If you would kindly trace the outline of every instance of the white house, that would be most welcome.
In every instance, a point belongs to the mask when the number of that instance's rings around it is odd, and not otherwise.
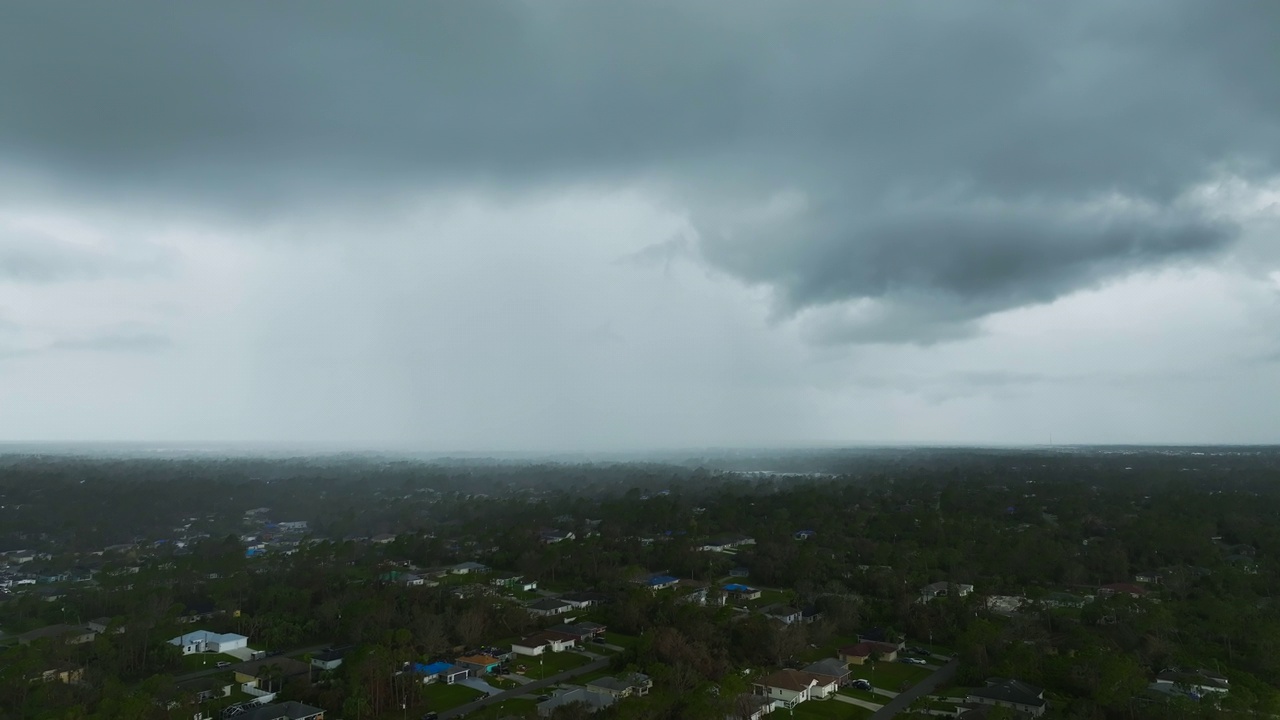
[[[576,642],[574,638],[557,633],[541,632],[512,643],[512,651],[518,655],[537,656],[549,652],[560,652],[575,647]]]
[[[570,611],[573,607],[570,603],[563,600],[550,598],[543,598],[527,604],[525,607],[528,612],[536,616],[542,617],[546,617],[563,614]]]
[[[921,589],[921,601],[929,601],[939,597],[944,597],[954,593],[956,596],[963,597],[967,596],[973,592],[974,586],[969,584],[953,583],[943,581],[930,584]]]
[[[222,634],[205,631],[196,631],[171,639],[168,643],[181,647],[184,655],[198,653],[224,653],[230,650],[247,648],[247,637],[239,634]]]
[[[774,700],[782,707],[791,708],[816,696],[812,692],[820,683],[818,678],[809,673],[784,668],[760,679],[754,683],[756,694]]]

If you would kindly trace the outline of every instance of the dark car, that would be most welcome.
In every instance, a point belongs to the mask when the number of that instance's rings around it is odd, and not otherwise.
[[[438,713],[434,711],[431,711],[424,714],[421,718],[421,720],[438,720]]]
[[[865,679],[856,679],[849,683],[851,688],[868,691],[872,689],[871,683]]]

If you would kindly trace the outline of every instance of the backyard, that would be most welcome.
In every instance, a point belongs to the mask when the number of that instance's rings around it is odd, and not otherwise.
[[[426,685],[421,694],[425,701],[425,709],[436,711],[445,710],[465,704],[483,696],[482,692],[457,684],[447,684],[439,682]]]
[[[585,656],[570,652],[562,652],[558,653],[548,653],[535,657],[521,657],[516,665],[522,666],[526,669],[520,671],[518,667],[511,668],[516,672],[531,679],[543,679],[580,666],[589,663],[590,659]]]

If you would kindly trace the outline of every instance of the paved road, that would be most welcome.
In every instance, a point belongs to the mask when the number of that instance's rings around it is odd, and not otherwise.
[[[951,681],[956,672],[958,661],[953,659],[926,678],[909,689],[899,694],[872,715],[870,720],[889,720],[901,712],[905,711],[912,702],[923,696],[931,693],[940,686]]]
[[[481,699],[472,702],[449,710],[439,712],[439,720],[449,720],[488,706],[529,694],[537,694],[538,690],[563,682],[576,676],[602,669],[609,665],[611,658],[602,657],[589,663],[542,680],[536,680],[523,686]]]
[[[183,681],[215,674],[229,670],[233,670],[244,663],[231,663],[229,667],[223,668],[211,667],[207,669],[194,672],[175,677],[175,681]],[[289,651],[273,657],[295,657],[311,653],[318,653],[331,647],[331,644],[325,644]]]

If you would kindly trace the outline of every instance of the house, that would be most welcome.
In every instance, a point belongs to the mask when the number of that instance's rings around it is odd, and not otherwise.
[[[1040,602],[1045,606],[1049,608],[1081,608],[1088,602],[1089,598],[1068,593],[1062,592],[1051,592],[1044,596]]]
[[[547,652],[561,652],[576,645],[576,641],[570,637],[558,633],[540,632],[512,643],[512,651],[518,655],[535,656],[541,655]]]
[[[397,537],[397,534],[382,533],[373,536],[370,541],[376,544],[388,544],[395,541]]]
[[[878,656],[879,660],[889,662],[895,661],[900,647],[896,644],[872,641],[863,641],[854,645],[841,648],[837,651],[837,657],[841,660],[854,665],[862,665],[874,655]]]
[[[426,665],[418,663],[412,664],[412,672],[422,677],[422,683],[427,684],[438,682],[445,684],[453,684],[468,677],[470,673],[469,669],[444,662],[436,662]]]
[[[846,686],[850,680],[850,672],[847,663],[838,659],[829,658],[808,665],[803,670],[814,675],[833,678],[839,686]]]
[[[600,593],[588,592],[571,592],[562,594],[559,599],[570,604],[576,610],[581,610],[596,605],[602,604],[608,597]]]
[[[106,633],[107,629],[112,626],[112,620],[108,617],[99,617],[90,620],[86,625],[87,628],[99,634]],[[122,634],[125,630],[123,625],[116,625],[111,633],[116,634]]]
[[[761,591],[757,589],[738,583],[731,583],[723,586],[723,590],[729,598],[740,601],[757,599],[761,597]]]
[[[975,588],[971,585],[943,581],[929,584],[922,588],[920,600],[925,602],[930,601],[939,597],[945,597],[953,594],[959,597],[965,597],[972,593]]]
[[[1183,671],[1176,669],[1172,669],[1161,672],[1156,676],[1156,680],[1149,685],[1150,689],[1168,694],[1180,694],[1190,696],[1194,698],[1202,697],[1212,694],[1224,694],[1230,691],[1229,680],[1224,676],[1207,670]]]
[[[30,682],[46,682],[46,683],[58,681],[64,684],[79,684],[83,682],[84,674],[84,667],[63,669],[55,668],[46,670],[30,678]]]
[[[812,623],[822,619],[823,614],[815,605],[808,605],[801,609],[801,621],[806,624]]]
[[[756,694],[775,700],[780,707],[791,708],[814,697],[814,689],[821,683],[817,677],[803,671],[784,669],[763,677],[756,681],[753,685]]]
[[[308,521],[287,521],[276,524],[278,529],[283,532],[299,532],[306,531],[308,527]]]
[[[749,577],[750,573],[749,569],[745,567],[740,566],[734,568],[729,571],[729,577],[742,578]]]
[[[1017,613],[1026,601],[1026,599],[1020,596],[1006,595],[993,595],[986,598],[985,604],[987,609],[992,612],[1003,615],[1012,615]]]
[[[616,699],[621,699],[626,697],[647,695],[652,686],[652,680],[646,675],[634,672],[625,674],[619,677],[604,677],[588,682],[586,687],[590,691],[611,695]]]
[[[317,670],[326,671],[331,671],[336,669],[341,666],[346,652],[346,648],[340,649],[332,649],[311,655],[311,666]]]
[[[1099,597],[1109,597],[1121,594],[1127,595],[1134,598],[1141,598],[1147,594],[1147,589],[1137,584],[1129,583],[1113,583],[1099,588],[1097,593]]]
[[[655,574],[637,581],[651,591],[656,591],[668,588],[673,587],[679,582],[679,579],[668,575]]]
[[[737,696],[734,701],[731,713],[727,716],[725,720],[761,720],[766,715],[772,712],[777,705],[777,701],[769,697],[744,693]]]
[[[288,701],[283,703],[259,705],[250,708],[241,713],[234,716],[238,720],[324,720],[324,710],[295,701]]]
[[[417,575],[409,573],[405,573],[396,578],[396,582],[407,587],[420,587],[424,585],[425,579]]]
[[[236,664],[233,670],[233,678],[242,685],[242,689],[247,685],[253,688],[259,688],[263,685],[269,684],[277,691],[285,678],[309,675],[311,665],[282,655]]]
[[[718,591],[713,593],[707,584],[692,580],[682,580],[677,583],[680,601],[704,606],[709,603],[713,605],[723,605],[726,597]]]
[[[566,624],[549,628],[543,632],[558,634],[573,639],[579,644],[604,635],[607,626],[591,622],[580,622],[572,624]]]
[[[778,605],[771,605],[760,610],[765,616],[782,622],[787,625],[801,622],[803,615],[801,610],[792,606]]]
[[[1134,582],[1146,584],[1158,584],[1162,581],[1163,577],[1161,573],[1152,571],[1154,572],[1137,573],[1134,578]]]
[[[1047,707],[1043,689],[1013,679],[991,678],[986,681],[986,687],[970,690],[965,700],[970,703],[1003,707],[1026,713],[1034,717],[1043,715]]]
[[[456,661],[456,664],[470,671],[471,677],[476,677],[493,672],[503,662],[498,658],[482,654],[459,657]]]
[[[224,673],[221,677],[215,675],[178,682],[177,686],[180,691],[190,694],[195,703],[201,703],[223,697],[229,697],[236,683],[231,680],[229,674]]]
[[[247,636],[232,633],[222,634],[201,630],[179,636],[169,640],[169,644],[180,646],[184,655],[199,653],[225,653],[231,650],[247,648]]]
[[[537,581],[524,579],[521,575],[510,573],[502,573],[491,578],[490,582],[493,586],[528,591],[536,590],[537,586]]]
[[[18,640],[21,645],[29,645],[40,640],[57,640],[68,645],[75,645],[92,642],[97,636],[98,632],[84,625],[55,624],[27,632],[19,635]]]
[[[458,563],[450,568],[450,573],[461,575],[475,573],[485,573],[489,572],[489,567],[477,562],[469,562]]]
[[[799,540],[806,540],[814,538],[816,534],[815,530],[797,530],[793,535],[794,539]]]
[[[540,717],[548,717],[561,707],[581,703],[590,714],[614,704],[615,698],[609,694],[593,692],[585,688],[560,689],[553,692],[549,699],[539,703],[536,707],[537,712]]]
[[[545,544],[552,544],[568,540],[572,540],[576,538],[575,534],[570,531],[563,531],[551,529],[545,529],[539,533],[540,540]]]
[[[525,608],[530,614],[540,617],[548,617],[563,614],[573,609],[571,604],[560,599],[550,598],[542,598],[526,605]]]

